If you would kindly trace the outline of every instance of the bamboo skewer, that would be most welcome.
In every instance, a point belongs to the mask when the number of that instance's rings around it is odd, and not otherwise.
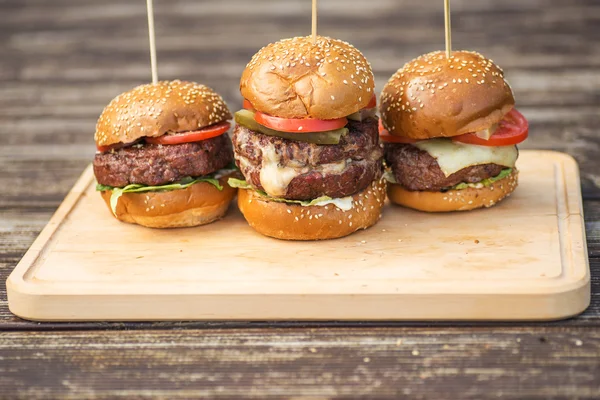
[[[451,37],[451,31],[450,8],[450,0],[444,0],[444,5],[445,27],[445,36],[446,54],[447,58],[451,57],[452,50]]]
[[[317,36],[317,0],[312,0],[312,42],[316,44]]]
[[[150,56],[151,65],[152,83],[155,84],[159,81],[158,80],[157,63],[155,39],[154,19],[153,4],[153,0],[146,0],[147,4],[148,26],[149,34]]]

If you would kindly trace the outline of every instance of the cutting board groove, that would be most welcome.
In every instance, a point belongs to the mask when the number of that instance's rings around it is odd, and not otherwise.
[[[318,242],[286,242],[261,236],[249,228],[234,205],[225,219],[200,228],[155,230],[118,222],[113,218],[94,189],[93,171],[88,167],[7,281],[10,311],[26,319],[62,321],[87,320],[270,320],[283,319],[306,320],[548,320],[568,317],[582,312],[590,302],[590,279],[577,163],[568,154],[543,151],[522,151],[518,162],[520,185],[510,198],[492,208],[464,213],[426,214],[386,204],[382,220],[372,228],[341,239]]]

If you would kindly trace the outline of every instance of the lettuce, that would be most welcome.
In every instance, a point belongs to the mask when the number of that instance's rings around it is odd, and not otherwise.
[[[497,176],[485,179],[481,181],[476,183],[472,183],[462,182],[454,186],[444,189],[445,190],[458,190],[465,189],[470,187],[477,188],[488,187],[493,183],[502,179],[508,176],[512,173],[512,168],[506,168],[501,171]],[[393,174],[389,169],[384,172],[384,177],[387,181],[391,183],[396,184],[397,182]]]
[[[332,204],[341,209],[346,211],[352,208],[352,197],[350,196],[339,199],[335,199],[328,196],[322,196],[312,200],[300,201],[302,200],[292,200],[273,197],[268,195],[266,192],[253,188],[247,181],[234,178],[228,178],[228,185],[234,188],[255,190],[255,192],[264,197],[269,201],[279,202],[291,204],[297,204],[303,206],[323,206],[328,204]]]
[[[479,188],[484,187],[488,187],[493,183],[500,180],[505,178],[512,173],[512,168],[506,168],[501,171],[497,176],[485,179],[479,182],[475,183],[470,183],[462,182],[448,189],[455,190],[465,189],[469,187]]]
[[[110,202],[112,212],[116,215],[116,210],[119,198],[125,193],[133,193],[156,192],[170,191],[175,190],[184,189],[196,183],[203,182],[209,183],[215,186],[218,190],[222,190],[223,188],[217,179],[212,176],[204,176],[206,177],[193,178],[189,177],[185,178],[178,182],[156,186],[150,186],[139,184],[131,184],[121,188],[113,187],[101,184],[97,184],[96,189],[98,191],[112,191]]]

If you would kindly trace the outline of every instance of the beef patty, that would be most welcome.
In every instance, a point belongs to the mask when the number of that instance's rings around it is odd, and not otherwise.
[[[103,153],[96,154],[93,164],[94,172],[98,183],[115,187],[123,187],[130,184],[141,184],[153,186],[176,182],[186,177],[197,177],[210,174],[228,165],[233,159],[231,142],[227,134],[197,142],[169,145],[159,145],[147,144],[135,145]]]
[[[476,183],[482,180],[496,176],[506,167],[495,164],[484,164],[467,167],[446,177],[440,168],[436,159],[432,157],[429,153],[409,144],[399,144],[385,143],[385,158],[386,162],[391,168],[395,178],[398,183],[408,190],[415,191],[440,191],[458,184],[462,182],[471,183]]]
[[[298,200],[309,200],[324,196],[335,198],[349,196],[364,189],[381,174],[383,151],[379,143],[377,119],[370,118],[362,122],[350,121],[347,126],[349,132],[335,145],[320,145],[295,141],[266,135],[239,125],[234,128],[233,141],[236,163],[248,182],[254,187],[275,197]]]

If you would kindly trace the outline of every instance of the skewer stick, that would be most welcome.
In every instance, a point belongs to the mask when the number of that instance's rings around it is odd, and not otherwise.
[[[153,0],[146,0],[147,4],[148,27],[149,31],[150,57],[151,65],[152,83],[155,84],[158,82],[157,64],[156,55],[155,34],[154,23]]]
[[[447,59],[451,57],[452,50],[451,39],[451,31],[450,8],[450,0],[444,0],[445,27],[445,35],[446,53]]]
[[[317,36],[317,0],[312,0],[312,42],[316,44]]]

